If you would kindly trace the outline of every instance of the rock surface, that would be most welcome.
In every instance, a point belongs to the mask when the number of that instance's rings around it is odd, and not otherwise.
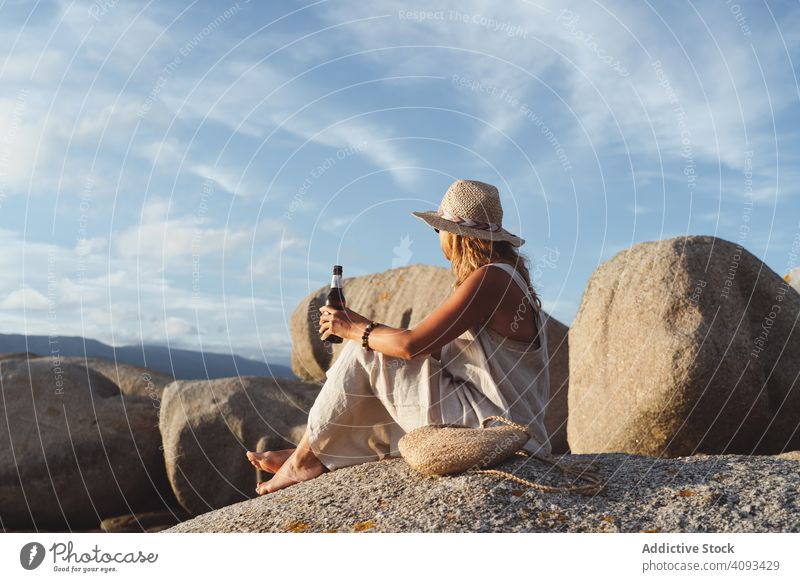
[[[256,496],[256,470],[245,457],[246,450],[265,450],[289,448],[295,445],[302,433],[309,410],[320,388],[316,385],[290,380],[258,377],[241,377],[214,380],[176,381],[165,387],[161,404],[159,423],[167,472],[171,486],[181,506],[194,515]]]
[[[65,363],[80,365],[86,365],[109,379],[119,387],[122,393],[128,396],[138,396],[150,398],[156,405],[160,399],[164,389],[174,378],[158,372],[130,364],[97,358],[67,357],[62,359]]]
[[[638,244],[621,252],[599,267],[591,277],[570,334],[570,374],[568,440],[573,453],[624,452],[659,456],[682,456],[697,453],[773,453],[800,448],[800,383],[800,328],[796,327],[800,309],[800,295],[754,255],[733,243],[709,236],[691,236]]]
[[[109,360],[102,358],[88,358],[81,356],[69,356],[60,358],[61,363],[86,366],[101,374],[116,384],[124,395],[146,397],[156,402],[156,407],[165,386],[174,381],[174,377],[138,366],[118,361]],[[52,359],[52,356],[43,356],[30,352],[0,353],[0,360],[48,358]]]
[[[152,532],[161,531],[181,522],[189,518],[189,514],[181,510],[173,511],[146,512],[139,514],[132,514],[119,516],[105,519],[100,522],[100,530],[106,533],[129,533]]]
[[[452,292],[453,274],[447,269],[426,265],[410,265],[381,273],[343,279],[343,290],[349,307],[367,317],[394,327],[413,328],[431,312]],[[295,375],[310,382],[325,382],[325,372],[336,359],[344,344],[326,344],[319,339],[319,309],[325,302],[329,287],[323,287],[312,293],[301,301],[291,316],[290,324],[292,337],[292,369]],[[567,415],[569,360],[568,327],[546,313],[551,391],[551,399],[545,420],[555,454],[568,452],[567,437]]]
[[[607,481],[604,491],[594,496],[539,492],[493,475],[465,474],[443,477],[425,477],[412,470],[403,459],[393,458],[340,469],[272,493],[199,516],[163,531],[185,532],[800,532],[800,501],[796,493],[800,484],[800,466],[796,460],[781,457],[725,455],[665,459],[616,453],[593,455],[569,455],[565,458],[592,461]],[[537,460],[517,459],[498,466],[530,480],[551,484],[561,483],[549,465]]]
[[[16,529],[34,528],[47,529],[96,527],[100,519],[133,511],[160,509],[174,500],[167,484],[155,409],[148,399],[123,396],[116,385],[100,374],[81,366],[61,363],[49,358],[11,359],[0,361],[3,397],[0,401],[0,520],[5,528]]]
[[[31,352],[10,352],[6,353],[0,353],[0,360],[25,359],[31,359],[40,357],[39,355]]]

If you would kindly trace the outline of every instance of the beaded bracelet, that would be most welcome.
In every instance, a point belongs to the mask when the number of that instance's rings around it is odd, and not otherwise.
[[[366,351],[372,351],[372,349],[368,343],[368,337],[370,333],[373,329],[379,325],[379,322],[371,321],[366,327],[361,339],[362,343],[361,342],[362,348]]]

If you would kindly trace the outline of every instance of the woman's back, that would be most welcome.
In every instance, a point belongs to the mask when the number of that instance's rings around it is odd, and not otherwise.
[[[533,438],[524,446],[527,451],[536,455],[552,452],[544,421],[550,393],[546,331],[542,312],[526,300],[524,313],[521,308],[518,314],[539,331],[535,333],[517,331],[518,340],[485,323],[477,325],[443,347],[441,363],[446,376],[446,383],[453,381],[466,389],[465,400],[457,404],[452,400],[448,403],[457,407],[444,413],[457,416],[459,408],[468,402],[480,420],[490,415],[501,415],[528,426]],[[510,274],[520,290],[527,289],[524,280],[510,264],[492,262]],[[506,312],[501,325],[510,326]],[[492,316],[487,322],[497,323]]]
[[[509,275],[507,282],[503,284],[503,289],[496,307],[485,323],[489,328],[498,334],[511,340],[528,343],[534,342],[534,347],[539,347],[540,343],[537,310],[537,306],[533,304],[525,280],[510,264],[496,262],[485,266],[498,266]]]

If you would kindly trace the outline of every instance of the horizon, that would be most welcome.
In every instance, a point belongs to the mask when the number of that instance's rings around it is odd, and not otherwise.
[[[463,177],[497,185],[504,209],[503,227],[527,240],[519,250],[530,258],[533,283],[548,313],[570,327],[590,276],[601,263],[636,243],[688,235],[716,236],[741,245],[782,277],[799,264],[792,243],[800,237],[799,137],[800,91],[795,61],[800,53],[800,8],[796,5],[691,5],[690,12],[659,6],[610,2],[607,6],[555,3],[447,2],[435,10],[409,10],[407,4],[389,1],[347,6],[331,1],[276,4],[195,2],[189,5],[52,1],[3,4],[0,39],[6,55],[0,66],[0,240],[5,250],[0,261],[0,334],[84,336],[114,346],[148,344],[225,353],[283,365],[291,359],[289,316],[304,297],[329,283],[332,264],[344,265],[344,279],[417,263],[449,268],[434,232],[410,212],[435,209],[451,181]]]
[[[269,363],[267,364],[285,366],[291,369],[291,359],[286,360],[282,360],[274,358],[267,361],[259,358],[257,353],[252,357],[245,354],[237,353],[233,353],[224,346],[204,346],[200,349],[186,348],[165,343],[147,342],[142,344],[136,343],[123,343],[115,345],[108,344],[95,338],[68,334],[61,334],[55,337],[62,339],[74,339],[98,342],[116,350],[116,349],[132,347],[151,347],[164,348],[171,351],[176,350],[199,352],[206,354],[224,355],[226,356],[230,355],[258,362]],[[51,336],[33,334],[27,335],[15,333],[0,332],[0,336],[10,336],[19,335],[26,338],[33,337],[53,337]],[[35,354],[41,357],[52,357],[57,352],[47,354]],[[96,357],[91,355],[81,354],[88,358]],[[72,357],[62,355],[60,357]]]

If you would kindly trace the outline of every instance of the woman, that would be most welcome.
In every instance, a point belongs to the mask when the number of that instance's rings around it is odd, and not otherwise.
[[[253,465],[275,475],[255,488],[259,494],[268,493],[317,476],[329,470],[398,455],[398,440],[407,432],[426,424],[457,423],[478,428],[487,416],[500,415],[527,426],[532,436],[523,448],[534,456],[544,457],[552,452],[544,422],[549,393],[545,325],[540,301],[532,287],[524,259],[516,249],[525,242],[501,227],[503,213],[496,187],[478,181],[458,180],[448,188],[437,212],[412,212],[433,227],[439,236],[441,247],[456,276],[453,293],[413,329],[400,329],[380,324],[368,333],[364,348],[362,338],[371,321],[350,309],[321,308],[320,331],[323,340],[333,334],[346,339],[345,345],[326,375],[326,380],[309,414],[307,429],[297,448],[246,454]]]

